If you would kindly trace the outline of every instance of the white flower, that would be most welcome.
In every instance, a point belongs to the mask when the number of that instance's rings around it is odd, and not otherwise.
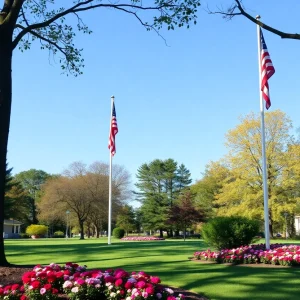
[[[79,289],[79,287],[73,287],[71,290],[71,292],[76,293],[78,293]]]
[[[165,288],[165,291],[172,295],[174,292],[173,290],[169,288]]]
[[[157,293],[156,296],[159,300],[160,299],[162,298],[162,294],[161,293]]]
[[[116,295],[116,293],[112,292],[111,294],[110,292],[110,297],[114,298]]]

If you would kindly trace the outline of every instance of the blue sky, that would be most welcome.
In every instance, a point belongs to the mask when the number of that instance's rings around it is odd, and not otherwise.
[[[258,69],[256,25],[240,16],[228,22],[217,15],[208,15],[204,10],[206,3],[204,1],[198,16],[198,24],[188,29],[178,29],[172,32],[161,31],[168,45],[154,32],[148,32],[133,18],[125,14],[108,10],[86,13],[82,16],[93,31],[92,35],[77,35],[76,44],[84,50],[85,65],[83,76],[76,77],[61,75],[60,66],[44,51],[40,51],[37,43],[31,50],[23,53],[16,50],[13,57],[13,101],[8,153],[8,161],[15,173],[33,168],[40,169],[50,173],[60,173],[74,161],[80,161],[89,164],[95,161],[109,162],[108,140],[110,113],[110,96],[114,94],[119,130],[116,140],[118,150],[112,162],[125,166],[132,175],[134,183],[136,171],[141,164],[157,158],[162,159],[172,158],[185,165],[191,172],[193,180],[200,179],[207,163],[221,158],[226,152],[224,134],[239,123],[239,116],[259,111]],[[285,40],[264,30],[265,38],[276,72],[270,81],[270,88],[272,105],[270,110],[280,109],[293,119],[295,128],[300,127],[300,104],[299,99],[300,41]],[[244,0],[245,5],[253,16],[260,14],[265,23],[287,32],[297,32],[300,1],[292,0],[282,5],[280,1]],[[233,1],[215,0],[208,3],[212,10],[217,5],[226,5]]]

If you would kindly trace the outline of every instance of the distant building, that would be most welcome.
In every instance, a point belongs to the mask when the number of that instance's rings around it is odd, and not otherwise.
[[[22,224],[21,222],[13,219],[8,219],[10,220],[4,220],[4,228],[3,237],[6,238],[20,238],[20,228]]]

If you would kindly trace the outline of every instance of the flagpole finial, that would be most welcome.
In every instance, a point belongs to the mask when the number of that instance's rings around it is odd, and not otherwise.
[[[262,17],[259,15],[257,15],[256,18],[258,20]]]

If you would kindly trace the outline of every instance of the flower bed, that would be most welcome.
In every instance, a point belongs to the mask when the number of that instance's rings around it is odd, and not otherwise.
[[[127,241],[147,241],[160,240],[164,240],[164,238],[157,237],[151,236],[132,236],[128,237],[125,237],[120,240]]]
[[[175,296],[172,289],[163,287],[160,283],[161,282],[159,277],[149,275],[144,272],[135,272],[129,273],[122,269],[110,270],[103,271],[99,270],[95,270],[87,271],[85,266],[80,266],[73,263],[67,263],[62,267],[53,263],[47,266],[43,266],[37,265],[32,271],[24,273],[22,277],[23,285],[15,284],[4,286],[0,286],[0,299],[13,300],[21,299],[22,300],[37,300],[42,299],[53,300],[61,298],[76,300],[82,300],[86,299],[93,300],[99,299],[118,300],[124,299],[129,300],[160,300],[180,300],[184,298],[182,294]]]
[[[265,250],[265,244],[259,244],[257,245],[253,245],[240,247],[235,249],[224,249],[220,251],[212,251],[209,249],[205,251],[199,251],[194,253],[194,258],[198,260],[210,261],[214,261],[218,263],[249,264],[254,264],[261,263],[277,265],[290,266],[300,266],[300,246],[296,245],[292,245],[274,244],[270,245],[270,250]]]

